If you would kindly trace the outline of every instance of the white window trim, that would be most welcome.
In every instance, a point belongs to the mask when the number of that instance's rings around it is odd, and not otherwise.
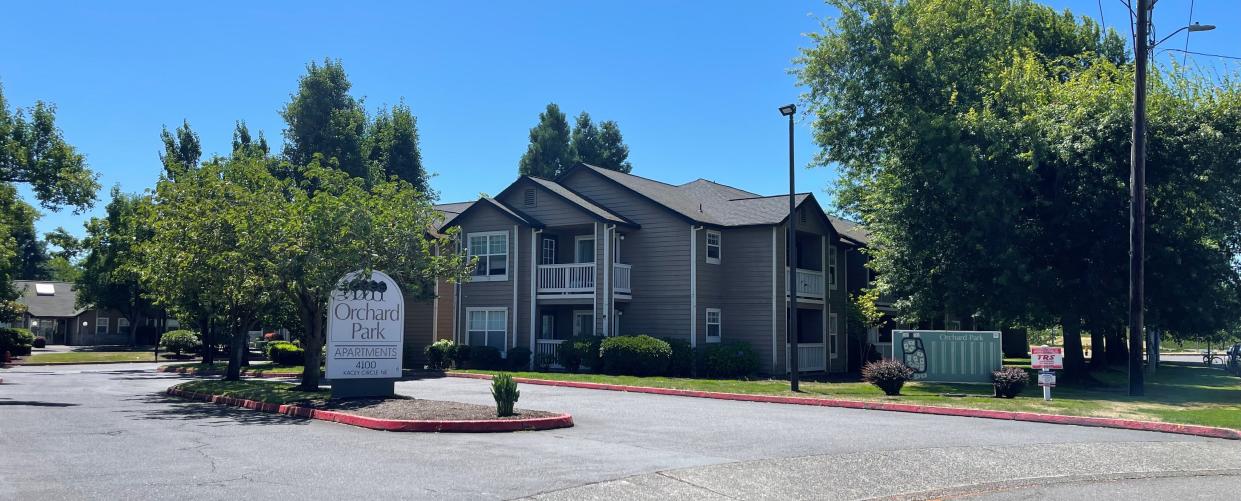
[[[721,341],[723,332],[722,327],[722,310],[718,308],[706,308],[704,317],[705,323],[705,341],[709,343],[717,343]],[[710,336],[710,327],[713,325],[717,326],[717,336]],[[711,315],[712,313],[716,314],[716,322],[711,322]]]
[[[597,261],[597,247],[595,243],[595,235],[576,235],[574,238],[574,246],[573,253],[574,263],[578,263],[582,264],[589,263],[593,263]],[[583,240],[590,240],[592,243],[592,255],[595,259],[586,262],[580,261],[580,257],[579,252],[580,246],[579,242]]]
[[[828,329],[829,354],[831,359],[837,359],[839,356],[839,350],[837,345],[839,333],[838,318],[838,314],[834,312],[829,312],[828,315],[829,320]]]
[[[595,330],[595,319],[593,310],[582,309],[572,310],[572,332],[574,337],[584,336],[584,333],[581,332],[577,320],[580,317],[590,317],[592,336],[598,336],[598,334]]]
[[[545,236],[541,239],[540,250],[540,264],[547,265],[556,263],[557,253],[557,240],[554,238]],[[550,257],[550,262],[548,262],[548,257]],[[550,250],[550,256],[547,255]]]
[[[102,333],[104,335],[108,335],[111,328],[110,323],[110,317],[97,317],[96,323],[96,327],[95,331],[96,335],[102,334],[99,331],[100,326],[104,329]]]
[[[706,258],[706,263],[711,264],[720,264],[722,257],[722,234],[720,231],[712,230],[707,230],[705,238],[705,247],[704,254]],[[714,258],[710,257],[710,251],[713,246],[717,251],[717,257]],[[716,238],[717,242],[713,245],[710,238],[714,235]]]
[[[126,333],[122,329],[129,327],[129,323],[126,318],[120,317],[122,318],[118,318],[117,325],[117,333]]]
[[[830,290],[836,290],[838,281],[838,248],[831,244],[828,249],[828,270],[830,279],[829,282],[829,286]]]
[[[502,235],[505,236],[505,274],[501,275],[471,275],[471,281],[476,282],[503,281],[508,281],[508,272],[511,266],[509,259],[510,253],[511,238],[508,231],[504,230],[498,231],[476,232],[466,234],[466,241],[467,257],[473,256],[470,252],[470,245],[473,238],[478,237],[486,237],[488,240],[488,252],[487,256],[498,256],[498,254],[490,254],[490,237]]]
[[[504,329],[500,334],[504,342],[504,348],[500,349],[502,354],[507,354],[509,325],[509,307],[466,307],[465,344],[470,345],[470,332],[476,330],[470,328],[471,313],[476,312],[485,312],[484,321],[487,321],[486,317],[492,312],[502,312],[505,323]],[[483,330],[485,338],[483,346],[490,346],[486,341],[486,337],[490,337],[492,331],[485,328]]]

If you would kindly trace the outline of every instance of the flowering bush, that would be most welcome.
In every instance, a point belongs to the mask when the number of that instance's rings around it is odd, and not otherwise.
[[[878,387],[887,395],[892,396],[899,395],[902,387],[913,375],[914,371],[903,363],[892,358],[866,364],[862,369],[863,380]]]

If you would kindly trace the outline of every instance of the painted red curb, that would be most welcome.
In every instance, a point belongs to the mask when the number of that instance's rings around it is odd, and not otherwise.
[[[572,416],[567,413],[548,417],[505,420],[400,420],[376,418],[335,411],[315,409],[293,405],[268,403],[231,397],[193,392],[171,387],[166,390],[167,394],[184,398],[298,417],[328,421],[371,429],[398,432],[453,432],[468,433],[534,431],[573,427]]]
[[[520,383],[553,386],[726,400],[887,411],[1045,423],[1100,427],[1191,435],[1236,440],[1241,440],[1241,431],[1227,428],[1125,419],[1059,415],[1028,412],[988,410],[894,403],[800,397],[761,395],[646,387],[598,383],[551,380],[515,377],[514,381]],[[453,372],[446,375],[453,377],[490,380],[492,375]]]

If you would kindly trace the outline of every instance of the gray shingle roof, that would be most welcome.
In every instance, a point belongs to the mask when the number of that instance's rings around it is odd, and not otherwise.
[[[469,201],[465,202],[459,202],[434,205],[433,209],[439,213],[439,217],[434,223],[434,231],[439,232],[446,223],[473,205],[475,201]]]
[[[544,188],[562,197],[571,203],[576,205],[588,212],[606,221],[621,224],[636,226],[633,222],[600,206],[585,198],[573,191],[553,181],[533,176],[526,176],[526,178]]]
[[[31,281],[20,280],[14,282],[15,289],[23,293],[18,301],[27,306],[30,315],[37,317],[72,317],[85,310],[76,307],[76,292],[73,288],[73,284],[65,282],[37,281]],[[35,283],[47,283],[53,285],[54,295],[37,295]]]
[[[828,217],[832,224],[840,235],[856,242],[862,245],[869,245],[870,241],[870,234],[861,224],[831,215],[829,213]]]

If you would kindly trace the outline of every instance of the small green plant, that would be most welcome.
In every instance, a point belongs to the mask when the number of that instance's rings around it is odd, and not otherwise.
[[[513,379],[511,375],[506,373],[501,373],[493,376],[492,390],[492,394],[497,406],[497,417],[507,417],[514,415],[514,407],[520,396],[520,392],[517,388],[517,384]]]
[[[268,358],[276,365],[294,366],[304,364],[304,350],[299,346],[293,343],[284,341],[269,342],[266,348]]]
[[[913,375],[914,371],[903,363],[892,359],[887,359],[869,363],[862,368],[862,376],[863,380],[881,389],[886,395],[893,396],[899,395],[902,387]]]
[[[621,374],[639,376],[652,376],[664,374],[668,367],[673,355],[672,347],[665,341],[646,335],[637,336],[619,336],[606,338],[600,345],[599,351],[604,371],[610,374]]]
[[[159,345],[163,350],[174,352],[178,357],[185,352],[192,352],[200,347],[201,343],[197,334],[188,330],[174,330],[164,333],[161,337]]]
[[[448,368],[452,362],[452,356],[455,349],[454,343],[450,340],[444,339],[435,342],[427,346],[424,350],[424,354],[426,361],[427,369],[434,371],[442,371]]]
[[[1006,367],[992,373],[992,378],[995,395],[996,397],[1013,398],[1022,392],[1029,382],[1029,374],[1023,369],[1016,367]]]
[[[34,348],[46,348],[46,339],[40,336],[35,338],[32,344]]]
[[[452,347],[450,353],[454,368],[462,369],[466,368],[466,364],[471,360],[471,346],[462,344],[457,344]]]

